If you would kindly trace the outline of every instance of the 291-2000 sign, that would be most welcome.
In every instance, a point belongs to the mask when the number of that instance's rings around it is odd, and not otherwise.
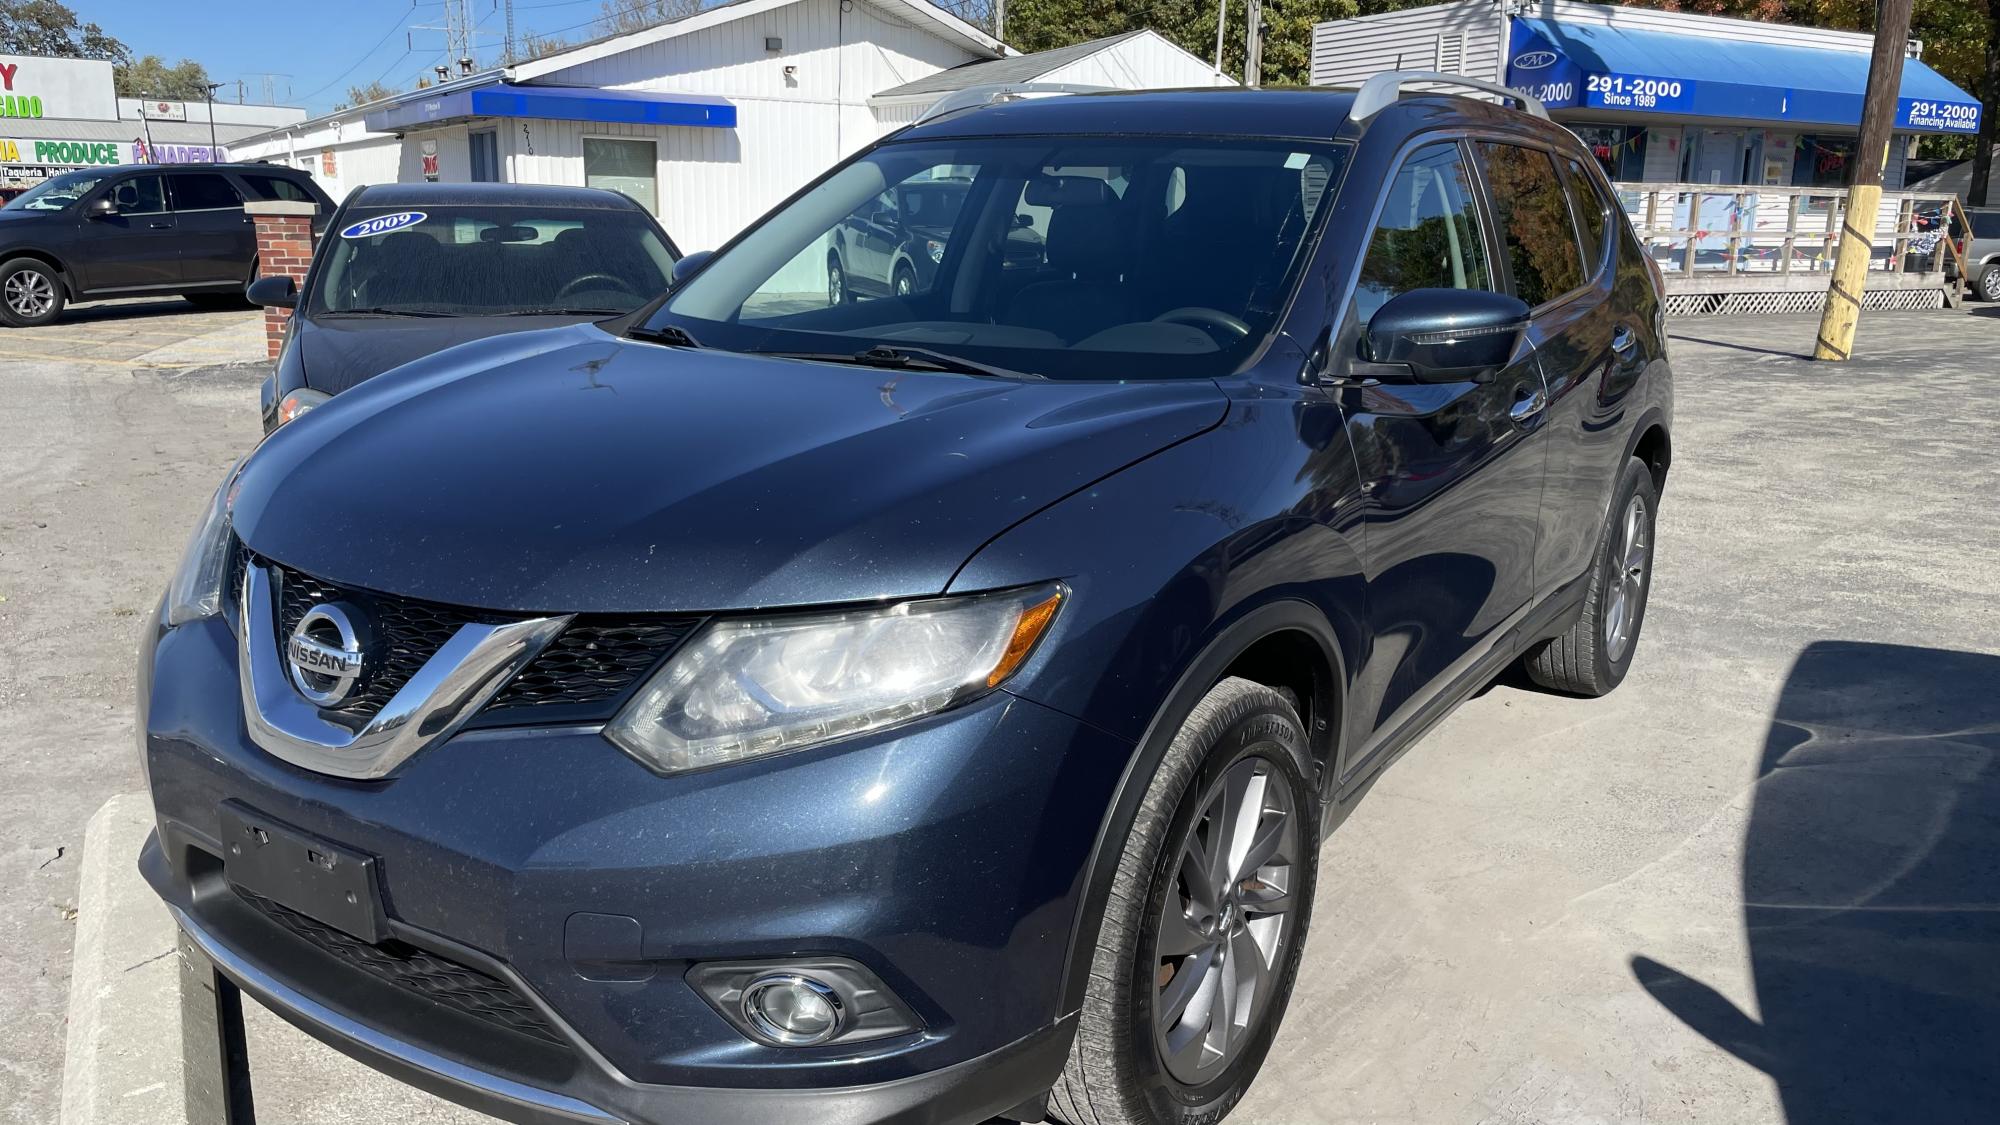
[[[1586,93],[1600,95],[1601,103],[1608,106],[1626,106],[1651,107],[1663,99],[1677,99],[1683,95],[1683,83],[1677,80],[1646,78],[1629,78],[1617,75],[1591,75],[1586,78]]]

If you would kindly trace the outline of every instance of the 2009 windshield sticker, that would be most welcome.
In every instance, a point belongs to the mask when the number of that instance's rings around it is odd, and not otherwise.
[[[339,233],[343,239],[362,239],[416,225],[426,220],[427,214],[419,210],[377,216],[354,223],[342,229]]]

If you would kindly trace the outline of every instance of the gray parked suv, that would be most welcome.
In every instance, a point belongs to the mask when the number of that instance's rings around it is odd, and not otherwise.
[[[1967,208],[1967,214],[1973,228],[1964,244],[1964,259],[1968,264],[1968,280],[1975,295],[1984,301],[2000,301],[2000,207],[1990,208]]]

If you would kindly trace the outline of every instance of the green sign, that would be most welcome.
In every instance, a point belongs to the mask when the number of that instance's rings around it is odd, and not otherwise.
[[[78,142],[51,140],[34,141],[35,164],[115,165],[122,162],[120,145],[114,142]]]
[[[42,99],[38,96],[6,94],[0,101],[0,117],[11,118],[39,118],[44,117]]]

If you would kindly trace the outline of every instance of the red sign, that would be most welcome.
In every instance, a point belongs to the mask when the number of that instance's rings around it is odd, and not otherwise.
[[[422,173],[428,181],[436,181],[439,176],[439,156],[433,152],[428,154],[421,154],[421,165]]]

